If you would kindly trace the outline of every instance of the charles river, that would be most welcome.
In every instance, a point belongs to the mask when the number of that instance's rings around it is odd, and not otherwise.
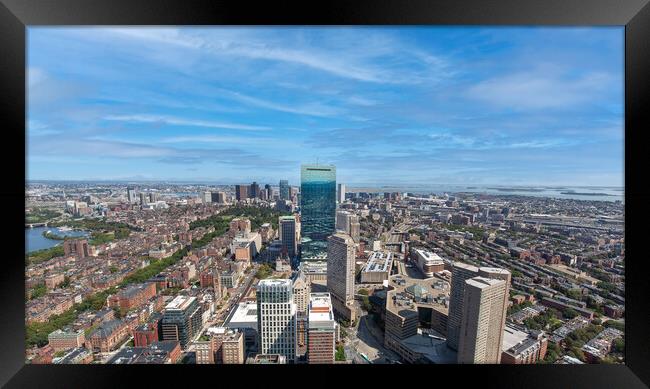
[[[70,231],[62,231],[56,227],[37,227],[33,228],[25,228],[25,252],[26,254],[33,251],[50,248],[63,242],[60,240],[44,238],[43,233],[49,230],[54,234],[60,236],[86,236],[89,234],[84,231],[68,230]]]

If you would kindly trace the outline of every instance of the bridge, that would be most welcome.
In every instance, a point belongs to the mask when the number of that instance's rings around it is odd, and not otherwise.
[[[27,223],[25,224],[25,228],[30,228],[39,227],[43,227],[41,226],[47,227],[47,222],[42,222],[44,223]]]

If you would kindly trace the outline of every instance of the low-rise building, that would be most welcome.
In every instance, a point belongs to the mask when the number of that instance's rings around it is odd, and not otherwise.
[[[48,341],[49,345],[53,348],[55,352],[77,348],[82,347],[85,343],[85,336],[83,330],[79,330],[75,332],[71,331],[63,331],[58,329],[48,335]]]
[[[505,326],[502,344],[501,364],[533,364],[540,360],[543,360],[546,354],[548,341],[541,331],[535,331],[529,332],[522,328],[508,324]]]
[[[386,251],[375,251],[370,254],[367,262],[364,268],[361,272],[361,283],[381,283],[386,280],[388,280],[393,262],[393,253]]]

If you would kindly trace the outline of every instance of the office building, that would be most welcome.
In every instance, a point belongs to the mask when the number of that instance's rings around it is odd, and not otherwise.
[[[224,327],[210,327],[207,332],[211,337],[210,341],[212,345],[212,349],[214,353],[214,363],[219,364],[242,364],[245,362],[244,357],[244,334],[241,330]]]
[[[296,348],[297,332],[296,307],[293,297],[293,286],[290,279],[266,279],[260,281],[257,286],[257,297],[258,327],[260,340],[259,345],[259,353],[264,354],[278,354],[284,356],[289,363],[295,362],[297,352]]]
[[[154,203],[159,200],[158,199],[157,193],[151,192],[148,194],[149,198],[149,203]]]
[[[265,184],[264,190],[266,199],[268,200],[272,200],[273,198],[273,192],[272,188],[270,184]]]
[[[289,201],[291,200],[290,191],[290,187],[287,180],[280,180],[279,185],[279,196],[280,200]]]
[[[309,364],[330,364],[334,363],[336,336],[336,323],[334,318],[331,300],[329,293],[311,293],[309,296],[308,331],[308,340],[307,359]]]
[[[477,267],[459,262],[454,262],[452,266],[452,271],[450,297],[447,336],[447,345],[454,350],[458,350],[461,323],[462,319],[465,286],[465,281],[471,278],[478,276],[479,269]]]
[[[336,230],[342,232],[346,234],[350,234],[350,219],[352,215],[352,214],[346,211],[337,211],[336,214]]]
[[[339,204],[345,202],[346,188],[345,184],[338,184],[337,193],[337,201]]]
[[[304,275],[298,272],[293,280],[293,289],[294,301],[296,305],[296,310],[298,315],[306,316],[309,299],[310,288],[308,283]]]
[[[301,196],[300,200],[301,210],[301,233],[303,237],[302,245],[302,260],[322,260],[327,250],[327,237],[335,232],[336,192],[336,168],[332,165],[301,165]]]
[[[226,196],[225,192],[211,192],[211,202],[220,204],[224,204],[226,201]]]
[[[355,215],[351,215],[349,224],[350,223],[349,227],[350,231],[349,233],[351,237],[354,241],[355,243],[359,243],[360,239],[360,227],[359,216]]]
[[[361,273],[361,283],[381,283],[384,281],[388,280],[393,261],[393,253],[386,251],[375,251],[370,254],[367,262]]]
[[[279,216],[279,236],[281,243],[281,253],[285,253],[291,260],[296,256],[297,252],[298,235],[296,217],[294,216]]]
[[[501,345],[505,325],[504,310],[504,305],[507,305],[506,281],[499,279],[494,279],[483,277],[475,277],[465,281],[465,287],[463,299],[463,307],[458,348],[458,363],[479,364],[500,364],[502,350]]]
[[[196,297],[192,297],[180,295],[174,298],[164,309],[162,320],[162,339],[180,341],[181,348],[185,348],[201,328],[202,324],[202,309]]]
[[[444,270],[444,262],[442,258],[435,253],[420,249],[412,249],[411,253],[411,257],[425,277],[432,277],[436,273]]]
[[[132,187],[127,187],[127,198],[129,203],[135,203],[136,201],[136,193],[134,188]]]
[[[248,198],[249,187],[246,185],[235,185],[235,197],[237,201],[242,201]]]
[[[248,196],[250,198],[256,199],[254,198],[260,198],[260,189],[259,185],[255,182],[254,182],[250,185],[249,189]]]
[[[243,302],[238,304],[236,311],[225,324],[226,327],[230,329],[239,329],[245,336],[244,341],[247,346],[253,346],[257,344],[258,336],[258,329],[257,302]]]
[[[203,199],[202,197],[203,203],[207,204],[212,202],[212,194],[210,191],[207,191],[203,192]]]
[[[342,233],[337,233],[329,237],[328,241],[327,258],[327,289],[331,294],[335,311],[351,320],[354,320],[354,309],[351,307],[354,299],[355,255],[355,247],[354,242],[350,236]]]
[[[147,205],[147,197],[145,193],[141,192],[140,194],[139,192],[140,204],[141,205]]]
[[[67,240],[64,240],[63,244],[64,250],[64,256],[74,256],[78,258],[85,258],[90,256],[88,241],[85,239],[71,239]]]

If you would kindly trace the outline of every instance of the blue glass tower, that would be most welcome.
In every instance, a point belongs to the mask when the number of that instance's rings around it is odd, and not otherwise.
[[[336,168],[332,165],[301,165],[301,233],[303,238],[301,244],[301,260],[325,260],[327,251],[327,237],[335,233],[336,189]]]

